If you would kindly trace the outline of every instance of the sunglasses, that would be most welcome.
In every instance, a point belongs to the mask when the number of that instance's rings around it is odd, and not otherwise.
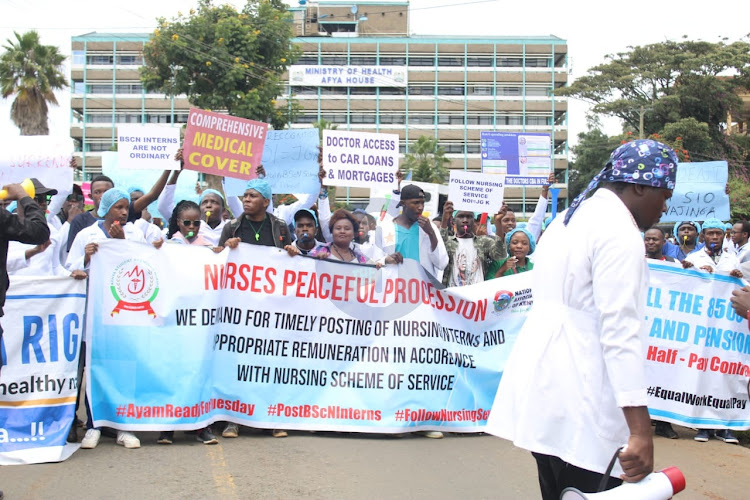
[[[51,200],[52,196],[50,195],[39,195],[34,197],[34,200],[38,203],[47,203]]]
[[[200,220],[192,220],[194,221],[188,220],[182,220],[182,224],[187,227],[193,226],[195,227],[199,227],[201,222]]]
[[[73,202],[79,202],[84,200],[84,196],[81,194],[71,194],[67,196],[66,201]]]

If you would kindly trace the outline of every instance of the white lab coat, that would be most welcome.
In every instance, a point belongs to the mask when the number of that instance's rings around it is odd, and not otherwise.
[[[105,241],[110,238],[104,231],[100,223],[104,221],[97,221],[94,224],[83,229],[76,235],[70,250],[65,267],[70,271],[79,270],[87,270],[89,266],[84,264],[85,256],[85,248],[88,243]],[[137,228],[131,222],[122,227],[125,234],[125,239],[138,242],[146,243],[143,231]]]
[[[717,264],[708,253],[705,247],[700,250],[689,254],[685,259],[685,261],[692,263],[696,269],[699,269],[706,266],[710,267],[715,273],[716,271],[728,274],[733,270],[740,268],[740,262],[736,253],[732,252],[722,251]]]
[[[628,210],[614,193],[600,188],[592,197],[581,205],[566,228],[561,216],[551,224],[537,248],[533,278],[534,303],[505,368],[488,425],[488,432],[513,441],[516,446],[535,452],[555,456],[580,468],[603,474],[616,449],[627,443],[629,432],[621,407],[646,406],[648,402],[645,369],[645,296],[648,284],[648,269],[643,254],[643,242]],[[612,471],[613,477],[621,474],[619,462]]]

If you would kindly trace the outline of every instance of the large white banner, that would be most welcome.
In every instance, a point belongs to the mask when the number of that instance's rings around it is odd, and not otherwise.
[[[384,269],[295,257],[273,248],[245,245],[217,254],[206,248],[166,244],[159,250],[140,244],[112,240],[102,243],[92,261],[90,296],[87,327],[91,330],[88,365],[91,375],[89,388],[95,424],[130,430],[196,429],[222,419],[261,428],[399,432],[430,429],[477,433],[485,424],[504,363],[531,299],[524,275],[449,291],[430,281],[416,262]]]
[[[293,65],[289,67],[290,85],[295,86],[334,87],[405,87],[408,82],[408,75],[406,66],[366,66],[306,65]]]
[[[22,464],[63,461],[80,446],[65,442],[74,417],[78,381],[77,376],[78,359],[83,327],[83,316],[86,293],[86,282],[70,278],[12,277],[0,323],[4,331],[0,345],[2,364],[0,371],[0,465]]]

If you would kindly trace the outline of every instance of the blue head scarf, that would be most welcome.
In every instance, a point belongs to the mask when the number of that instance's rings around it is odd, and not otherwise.
[[[268,182],[260,178],[256,178],[249,181],[246,186],[246,190],[255,190],[263,196],[263,198],[270,200],[272,196],[272,191],[270,186]]]
[[[105,217],[113,205],[123,198],[130,202],[130,195],[125,191],[118,188],[111,188],[102,195],[97,213],[100,217]]]
[[[574,212],[591,191],[595,189],[600,182],[620,182],[645,185],[659,188],[674,189],[678,160],[677,156],[671,148],[657,141],[649,139],[641,139],[623,144],[613,151],[608,162],[602,171],[594,177],[585,190],[572,202],[565,215],[564,224],[567,225]]]
[[[512,236],[516,233],[521,232],[527,236],[529,241],[529,255],[533,253],[535,249],[536,245],[535,239],[530,232],[526,229],[525,224],[520,224],[515,228],[508,232],[505,237],[506,248],[509,248],[510,243]]]
[[[214,189],[206,189],[202,191],[202,192],[199,199],[199,205],[200,205],[207,195],[211,194],[216,195],[221,201],[223,207],[225,203],[225,200],[222,194],[218,191]]]
[[[681,226],[686,224],[691,225],[695,228],[697,233],[700,233],[702,229],[701,224],[695,221],[680,221],[675,223],[673,230],[673,234],[676,238],[677,237],[678,231]]]

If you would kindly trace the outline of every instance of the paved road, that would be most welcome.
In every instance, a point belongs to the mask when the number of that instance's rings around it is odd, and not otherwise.
[[[155,445],[157,433],[141,433],[142,447],[137,450],[127,450],[114,444],[114,439],[104,438],[95,450],[80,450],[64,463],[0,468],[0,485],[8,500],[45,498],[295,498],[538,498],[534,463],[529,454],[500,439],[483,435],[449,435],[440,441],[413,435],[397,438],[372,435],[292,432],[287,439],[276,439],[261,431],[243,429],[241,436],[233,440],[221,439],[219,445],[207,446],[194,441],[194,436],[177,432],[175,445]],[[688,490],[675,498],[681,500],[709,498],[713,500],[748,498],[750,487],[750,449],[714,441],[699,443],[692,441],[693,430],[677,428],[683,439],[673,441],[656,438],[657,469],[677,464],[687,475]]]

